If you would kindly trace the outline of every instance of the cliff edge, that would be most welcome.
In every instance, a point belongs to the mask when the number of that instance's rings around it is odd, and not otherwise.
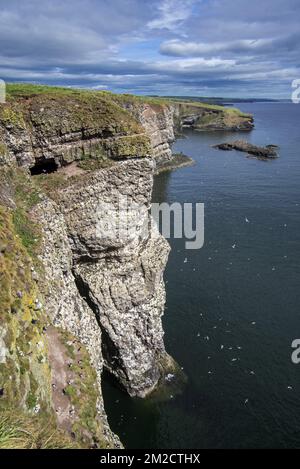
[[[196,114],[193,106],[160,100],[107,93],[27,85],[9,85],[7,103],[0,106],[0,262],[1,266],[0,371],[0,417],[9,428],[23,426],[27,429],[32,421],[51,423],[52,441],[41,431],[32,431],[30,440],[18,439],[17,447],[120,447],[121,443],[108,426],[101,390],[101,375],[104,366],[131,396],[145,397],[161,385],[166,385],[165,377],[170,373],[180,375],[180,368],[165,350],[161,318],[164,312],[165,294],[163,275],[170,247],[158,231],[150,216],[153,176],[159,165],[173,160],[170,144],[175,140],[174,130],[186,125],[187,113]],[[197,107],[197,126],[204,110]],[[240,120],[249,121],[249,117],[238,116]],[[16,413],[21,412],[22,419],[18,420]],[[0,446],[10,445],[0,440]]]

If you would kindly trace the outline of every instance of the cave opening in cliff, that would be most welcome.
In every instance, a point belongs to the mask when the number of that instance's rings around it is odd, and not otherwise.
[[[32,176],[36,175],[45,174],[49,174],[57,171],[58,169],[58,165],[53,157],[48,159],[43,158],[36,160],[36,161],[35,165],[30,168],[30,172]]]

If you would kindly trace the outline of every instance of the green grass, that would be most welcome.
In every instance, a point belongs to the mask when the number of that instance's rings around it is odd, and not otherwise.
[[[12,125],[23,129],[26,125],[24,119],[23,113],[19,110],[14,108],[14,106],[9,107],[5,106],[6,107],[2,106],[0,110],[0,117],[2,122],[6,125]]]
[[[65,87],[42,85],[36,85],[28,83],[15,83],[11,84],[7,84],[7,96],[8,100],[12,100],[19,98],[29,97],[39,95],[53,95],[55,96],[80,98],[84,100],[88,99],[101,97],[109,102],[118,104],[121,106],[124,104],[136,104],[147,103],[153,106],[158,106],[160,107],[174,103],[190,106],[204,108],[208,110],[223,111],[221,112],[237,114],[243,117],[247,117],[250,115],[240,111],[238,108],[225,107],[220,105],[204,103],[198,101],[186,100],[175,98],[154,97],[129,94],[118,94],[108,91],[97,91],[88,89],[80,88]]]
[[[108,97],[112,100],[117,102],[120,104],[128,103],[135,104],[147,103],[151,105],[159,105],[157,106],[168,105],[172,103],[169,99],[162,97],[153,97],[141,95],[125,94],[119,94],[113,93],[109,91],[101,91],[100,93],[104,96]]]
[[[31,220],[30,211],[35,205],[41,201],[42,195],[41,189],[36,183],[34,179],[30,177],[25,169],[14,167],[16,168],[4,168],[0,171],[0,178],[1,194],[4,200],[14,199],[15,203],[15,207],[12,211],[12,217],[15,234],[19,236],[20,240],[30,256],[33,257],[35,253],[35,249],[38,245],[40,240],[40,231],[38,225]]]
[[[37,418],[23,414],[18,410],[8,410],[0,414],[0,449],[66,449],[70,448],[75,449],[79,446],[55,427],[55,423],[52,418],[40,417]]]
[[[89,355],[84,346],[80,345],[78,352],[79,341],[75,339],[66,331],[60,330],[60,337],[61,341],[65,346],[68,357],[73,361],[70,366],[70,371],[72,374],[72,384],[67,385],[64,391],[69,398],[72,405],[74,405],[77,417],[72,426],[72,431],[74,432],[76,441],[83,447],[90,447],[91,440],[96,443],[98,447],[103,448],[107,447],[107,441],[103,434],[103,429],[101,421],[97,412],[98,389],[96,372],[91,364]],[[73,344],[69,345],[71,341]]]
[[[74,398],[75,399],[77,395],[77,392],[75,387],[71,385],[67,385],[69,386],[66,386],[65,391],[64,389],[66,396],[67,394],[70,398]]]
[[[193,106],[191,107],[201,108],[214,111],[219,111],[224,113],[233,114],[238,114],[239,116],[246,117],[250,116],[250,114],[244,113],[237,108],[231,107],[227,107],[219,105],[204,103],[193,101],[184,101],[176,100],[175,98],[171,98],[171,100],[175,103],[185,105],[188,107]]]
[[[50,389],[50,380],[49,371],[46,367],[38,365],[37,356],[41,353],[37,343],[45,344],[42,329],[45,320],[40,316],[41,312],[34,311],[36,298],[40,298],[37,285],[32,276],[32,263],[20,237],[16,237],[15,226],[12,220],[12,211],[0,206],[0,242],[3,251],[0,257],[0,328],[5,331],[4,341],[7,351],[6,360],[0,364],[0,388],[5,389],[0,401],[0,410],[10,405],[24,405],[24,401],[33,408],[33,395],[39,398],[40,404],[44,405],[40,396],[45,396],[44,389]],[[32,318],[39,319],[38,324],[32,324]],[[16,292],[22,293],[19,297]]]
[[[108,91],[98,91],[82,88],[64,87],[23,83],[8,83],[6,89],[8,99],[18,97],[28,97],[37,95],[51,94],[65,96],[101,96],[120,103],[127,103],[138,104],[144,102],[151,104],[161,105],[166,104],[171,104],[172,102],[190,104],[194,106],[204,107],[217,110],[223,110],[224,106],[209,104],[187,100],[182,100],[174,98],[155,97],[129,94],[127,93],[123,94],[119,94]]]
[[[66,87],[43,85],[24,83],[8,83],[6,87],[7,99],[19,98],[23,98],[38,95],[53,94],[51,95],[70,96],[76,97],[81,96],[101,96],[113,101],[138,103],[145,101],[151,103],[156,104],[169,103],[169,100],[164,98],[132,95],[133,94],[118,94],[108,91],[99,91],[83,88]]]
[[[45,194],[49,195],[53,192],[55,192],[67,186],[68,185],[67,181],[61,173],[55,172],[56,173],[46,174],[41,174],[33,177],[36,186],[42,190],[42,192],[47,193]]]
[[[110,159],[106,158],[99,158],[85,157],[85,158],[79,161],[78,163],[78,167],[84,170],[89,171],[94,171],[100,169],[106,168],[111,166],[115,163]]]
[[[113,101],[116,100],[120,102],[130,102],[135,103],[146,102],[156,104],[170,103],[170,100],[162,97],[139,96],[131,94],[118,94],[108,91],[99,91],[83,88],[66,87],[43,85],[27,83],[8,83],[6,87],[7,98],[9,99],[21,97],[28,97],[38,95],[51,94],[65,96],[84,96],[88,95],[101,96]]]
[[[37,403],[38,402],[36,397],[33,392],[29,392],[29,393],[26,400],[27,407],[29,410],[33,410]]]
[[[13,213],[13,222],[15,229],[16,234],[19,236],[23,245],[26,249],[30,256],[33,256],[35,247],[36,247],[39,239],[35,229],[35,226],[29,218],[25,211],[21,208],[16,208]]]
[[[87,92],[92,93],[96,93],[90,90],[79,89],[66,87],[51,86],[43,85],[38,85],[27,83],[14,83],[12,84],[7,84],[6,89],[7,98],[9,99],[21,97],[28,97],[36,95],[44,94],[67,95],[80,95]]]

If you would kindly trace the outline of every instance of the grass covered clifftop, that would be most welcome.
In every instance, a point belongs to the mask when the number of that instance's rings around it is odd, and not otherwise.
[[[53,97],[63,96],[68,97],[75,97],[79,98],[83,97],[87,97],[91,98],[100,96],[110,101],[121,104],[146,104],[160,106],[176,104],[180,104],[187,109],[191,107],[198,108],[204,108],[208,110],[214,110],[231,113],[232,112],[237,113],[242,116],[249,116],[249,114],[244,113],[238,109],[215,104],[211,104],[193,100],[192,98],[188,100],[174,97],[156,97],[140,95],[126,94],[119,94],[108,91],[97,91],[89,89],[41,85],[22,83],[8,83],[6,89],[8,102],[9,101],[17,100],[23,98],[28,99],[38,95],[49,95]]]
[[[32,123],[41,126],[51,134],[58,130],[62,132],[70,130],[73,127],[89,127],[90,131],[95,128],[99,134],[102,131],[113,135],[117,134],[121,135],[125,135],[129,133],[142,133],[141,127],[123,108],[118,106],[110,97],[109,93],[98,92],[77,89],[25,84],[7,84],[7,106],[3,106],[1,118],[12,124],[25,124],[28,118],[33,118]],[[22,113],[23,119],[17,113]],[[26,113],[30,112],[31,116]]]
[[[89,159],[93,161],[105,158],[117,160],[131,158],[156,157],[162,150],[155,150],[158,146],[169,145],[174,127],[178,132],[186,126],[197,130],[251,130],[253,126],[253,117],[236,109],[196,102],[123,94],[115,94],[108,91],[99,91],[27,84],[7,84],[7,103],[0,106],[0,162],[7,164],[15,162],[22,166],[31,167],[45,160],[52,161],[53,165],[58,167],[77,161]],[[86,167],[96,165],[85,162]]]
[[[150,141],[143,128],[134,117],[110,97],[109,93],[53,87],[30,85],[11,84],[7,86],[7,103],[0,106],[0,156],[3,162],[12,162],[15,158],[19,165],[30,167],[40,160],[53,158],[55,164],[59,166],[88,157],[98,158],[104,155],[114,159],[149,156],[151,152]]]
[[[144,102],[155,105],[159,105],[170,104],[171,100],[161,97],[155,97],[138,95],[128,94],[119,94],[108,91],[97,91],[90,89],[65,87],[40,85],[25,83],[8,83],[6,87],[6,93],[8,101],[23,98],[29,98],[38,95],[50,95],[54,96],[77,97],[87,96],[92,97],[99,96],[104,97],[109,100],[123,104],[124,102],[129,103],[142,103]]]
[[[38,159],[48,152],[59,162],[67,163],[92,154],[95,158],[104,154],[111,158],[119,159],[133,157],[151,156],[151,143],[140,118],[142,111],[146,106],[156,113],[162,125],[165,109],[173,113],[176,128],[189,127],[198,130],[250,130],[253,126],[253,117],[233,108],[171,98],[150,97],[125,94],[115,94],[111,92],[27,84],[7,84],[7,104],[0,106],[0,155],[13,151],[22,164],[27,165],[30,151]],[[6,134],[14,134],[13,142]]]

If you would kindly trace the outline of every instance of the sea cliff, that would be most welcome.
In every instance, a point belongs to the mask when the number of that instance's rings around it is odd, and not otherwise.
[[[163,275],[170,247],[158,231],[150,216],[153,177],[158,167],[171,162],[173,157],[170,145],[175,140],[175,132],[186,125],[188,115],[193,117],[199,126],[203,117],[203,127],[208,125],[204,108],[183,103],[108,93],[24,85],[9,85],[7,103],[0,106],[0,211],[1,234],[0,252],[1,274],[0,369],[0,407],[13,420],[16,411],[21,411],[24,419],[49,420],[57,437],[53,445],[72,447],[120,447],[121,443],[108,426],[101,390],[102,371],[104,366],[131,396],[145,397],[158,387],[166,383],[165,376],[180,374],[180,368],[165,350],[161,318],[164,312],[165,294]],[[209,118],[209,125],[227,126],[252,127],[251,118],[234,111],[234,118],[223,108]],[[124,234],[122,230],[128,221],[131,231]],[[125,201],[126,217],[119,206]],[[136,206],[144,209],[136,215]]]

